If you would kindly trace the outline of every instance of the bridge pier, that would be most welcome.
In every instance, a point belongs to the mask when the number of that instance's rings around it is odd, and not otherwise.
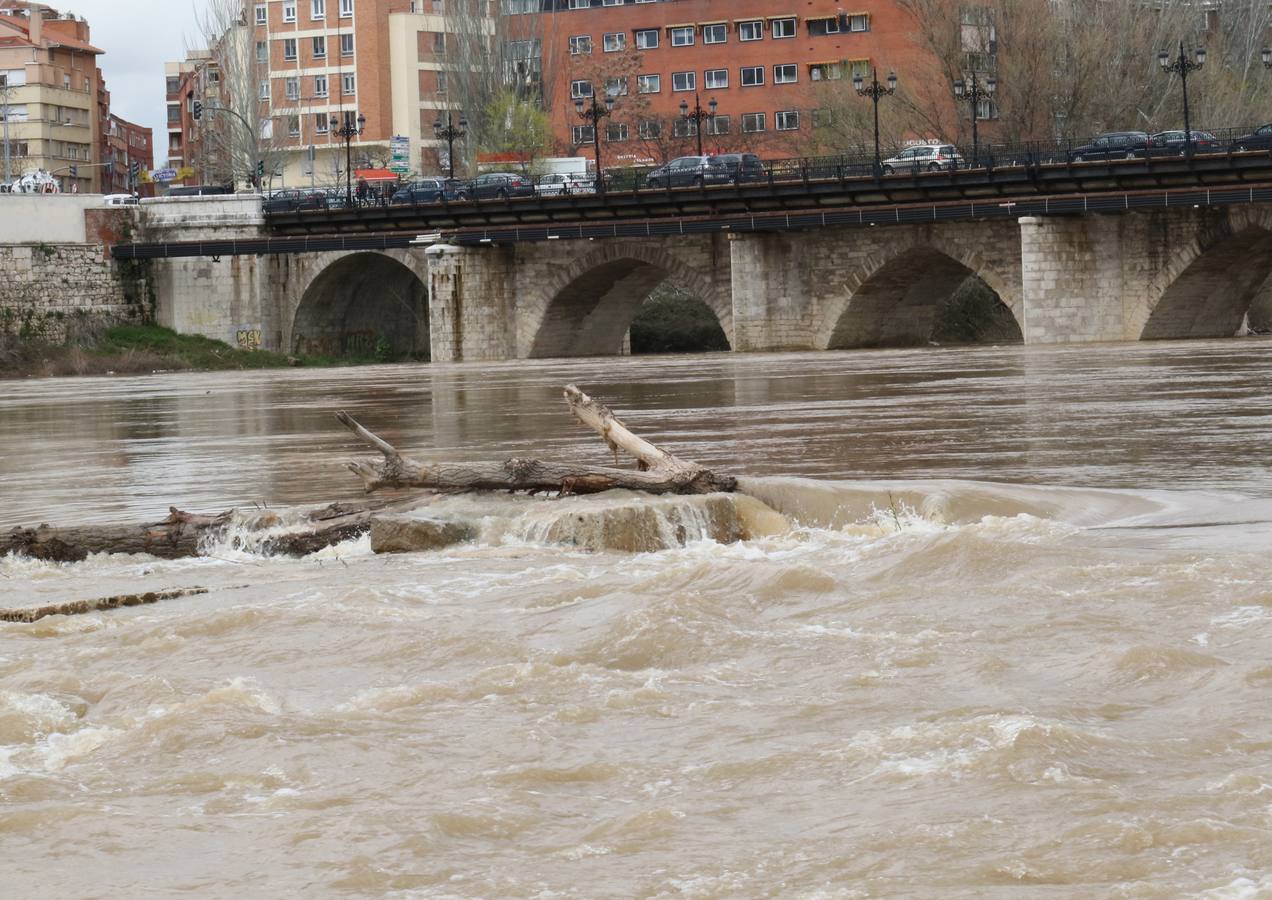
[[[513,247],[463,247],[441,244],[427,249],[429,288],[429,314],[431,333],[431,359],[436,362],[499,360],[517,358],[516,346]]]

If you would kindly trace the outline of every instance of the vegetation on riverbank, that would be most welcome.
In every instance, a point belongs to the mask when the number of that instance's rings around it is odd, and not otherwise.
[[[242,350],[217,340],[195,335],[183,335],[157,325],[125,325],[108,329],[96,337],[65,344],[54,344],[0,334],[0,377],[24,377],[77,376],[103,374],[148,374],[160,371],[210,371],[282,368],[292,366],[329,366],[380,363],[394,361],[390,355],[378,352],[367,357],[335,357],[287,354],[263,350]]]
[[[686,291],[669,283],[664,283],[658,287],[642,306],[630,329],[632,354],[670,353],[697,353],[730,350],[728,340],[714,312],[703,302]]]

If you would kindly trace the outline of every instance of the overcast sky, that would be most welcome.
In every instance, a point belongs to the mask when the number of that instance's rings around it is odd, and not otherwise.
[[[89,22],[93,44],[105,52],[99,61],[111,94],[111,111],[127,120],[153,128],[156,166],[166,158],[166,106],[164,64],[184,57],[187,36],[195,44],[195,0],[46,0],[48,5],[64,13],[72,12]]]

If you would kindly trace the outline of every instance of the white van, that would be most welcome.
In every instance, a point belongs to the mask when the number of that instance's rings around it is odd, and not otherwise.
[[[103,197],[103,205],[110,206],[118,206],[137,205],[140,200],[133,194],[110,194]]]

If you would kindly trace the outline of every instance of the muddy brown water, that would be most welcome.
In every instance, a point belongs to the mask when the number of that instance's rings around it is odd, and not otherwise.
[[[542,523],[562,501],[497,498],[451,502],[484,527],[482,540],[439,552],[377,558],[359,541],[301,560],[266,560],[227,541],[196,561],[114,556],[66,566],[0,559],[0,606],[22,606],[136,590],[204,586],[210,593],[124,610],[0,626],[0,895],[8,897],[258,896],[533,897],[1272,897],[1272,341],[1252,340],[1100,346],[688,357],[7,382],[0,400],[0,525],[158,520],[170,504],[201,511],[253,504],[278,507],[359,495],[342,462],[364,453],[331,416],[341,408],[418,456],[474,459],[528,454],[601,463],[608,454],[567,415],[558,388],[572,381],[614,406],[634,429],[681,454],[743,475],[746,490],[790,517],[789,530],[728,546],[700,540],[652,554],[592,553],[544,541]]]

